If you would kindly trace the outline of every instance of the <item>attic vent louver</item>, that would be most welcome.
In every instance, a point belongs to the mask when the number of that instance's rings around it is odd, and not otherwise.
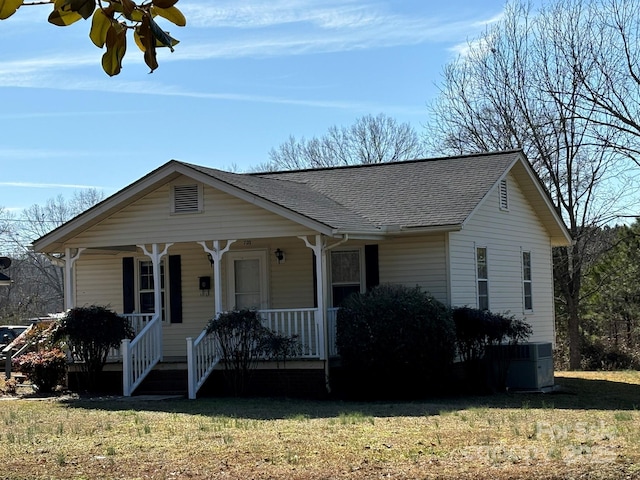
[[[499,190],[500,209],[503,210],[508,210],[509,207],[508,196],[507,181],[508,180],[504,179],[500,181]]]
[[[174,185],[174,198],[173,213],[193,213],[201,211],[200,204],[200,198],[198,185]]]

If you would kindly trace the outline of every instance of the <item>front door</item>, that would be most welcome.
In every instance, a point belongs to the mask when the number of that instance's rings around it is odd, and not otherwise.
[[[229,279],[228,286],[228,307],[235,309],[264,309],[268,307],[266,264],[266,252],[262,251],[253,251],[249,252],[228,252]]]

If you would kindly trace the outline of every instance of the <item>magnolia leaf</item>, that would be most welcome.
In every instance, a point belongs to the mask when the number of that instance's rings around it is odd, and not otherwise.
[[[91,40],[97,47],[101,48],[104,46],[109,28],[112,23],[112,18],[108,17],[102,9],[98,9],[93,13],[92,23],[89,35]]]
[[[157,7],[166,9],[171,7],[175,5],[176,4],[178,0],[152,0],[152,4]]]
[[[136,4],[132,1],[134,0],[121,0],[122,10],[123,8],[123,13],[126,18],[131,20],[133,11],[136,9]]]
[[[48,22],[58,26],[68,26],[78,21],[83,18],[81,14],[71,9],[70,0],[55,0],[53,12],[48,16]]]
[[[135,9],[132,13],[130,19],[135,22],[141,22],[145,14],[145,12],[139,9]]]
[[[138,31],[139,27],[136,27],[133,34],[135,43],[142,52],[146,52],[146,48],[143,43],[139,33]]]
[[[108,30],[105,43],[107,50],[102,58],[102,65],[103,69],[109,76],[113,76],[119,74],[121,70],[123,58],[126,52],[126,28],[119,24],[112,24]]]
[[[138,45],[144,52],[144,60],[151,70],[150,73],[151,73],[158,68],[156,49],[156,44],[157,40],[152,31],[152,26],[153,20],[150,15],[146,15],[143,19],[140,25],[135,32],[137,35],[140,42]]]
[[[16,12],[18,8],[22,5],[22,0],[0,0],[0,21],[8,18]]]
[[[151,31],[153,35],[162,46],[167,46],[173,53],[173,46],[175,41],[167,32],[163,31],[155,21],[152,18],[144,17],[149,19],[150,27]]]
[[[91,17],[96,7],[96,3],[95,0],[69,0],[68,4],[71,11],[76,12],[82,16],[85,20]]]
[[[167,8],[163,8],[152,6],[151,9],[152,14],[160,16],[168,20],[176,25],[181,27],[186,26],[186,19],[182,12],[175,6]]]

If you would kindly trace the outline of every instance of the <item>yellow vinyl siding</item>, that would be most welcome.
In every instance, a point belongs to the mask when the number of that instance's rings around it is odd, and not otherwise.
[[[474,255],[476,246],[487,247],[489,291],[489,307],[491,311],[502,313],[508,312],[526,320],[534,327],[534,333],[530,341],[554,341],[554,319],[551,239],[525,197],[514,177],[509,174],[507,181],[509,196],[509,211],[500,210],[499,192],[497,187],[459,232],[451,232],[449,239],[452,304],[459,306],[466,305],[477,306],[477,292]],[[524,313],[523,306],[522,250],[531,252],[532,265],[533,311]]]
[[[72,247],[95,247],[113,245],[130,245],[157,242],[180,242],[213,239],[228,239],[257,238],[304,235],[314,233],[294,222],[225,193],[209,187],[204,187],[204,209],[203,213],[185,214],[171,214],[171,184],[167,184],[150,193],[72,239],[66,246]]]
[[[186,353],[186,337],[197,337],[215,313],[214,302],[214,288],[212,267],[202,247],[195,242],[177,243],[169,248],[168,255],[181,255],[181,270],[183,319],[182,323],[163,322],[163,352],[165,357],[184,357]],[[313,288],[311,250],[298,238],[252,239],[249,246],[240,241],[233,244],[232,251],[255,250],[265,250],[267,254],[270,294],[270,308],[312,308],[315,292]],[[95,304],[108,306],[118,313],[122,313],[122,258],[128,256],[134,257],[136,261],[149,259],[141,251],[124,254],[97,254],[84,252],[75,264],[77,292],[76,305],[81,306]],[[212,278],[211,289],[207,294],[199,289],[199,279],[204,275]],[[222,266],[223,290],[223,307],[227,309],[233,307],[226,304],[226,263],[223,256]],[[273,251],[280,247],[286,254],[285,264],[277,264]]]
[[[449,303],[447,292],[447,278],[445,240],[445,234],[434,234],[432,235],[397,238],[379,243],[379,263],[380,283],[403,284],[410,287],[419,286],[439,300],[447,304]]]

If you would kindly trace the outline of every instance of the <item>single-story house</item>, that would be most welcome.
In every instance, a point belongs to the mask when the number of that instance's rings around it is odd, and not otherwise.
[[[554,341],[552,247],[570,245],[570,234],[522,151],[501,152],[382,164],[278,172],[238,174],[172,160],[34,242],[35,251],[62,256],[65,262],[65,308],[94,304],[107,305],[130,318],[138,334],[133,341],[122,342],[123,393],[130,396],[150,370],[171,364],[187,364],[189,395],[192,399],[220,358],[203,328],[217,312],[244,307],[258,308],[266,325],[278,332],[297,335],[303,348],[300,358],[286,367],[308,372],[311,378],[328,380],[330,358],[335,357],[335,311],[344,297],[385,282],[420,287],[448,305],[477,307],[524,317],[533,327],[532,341]]]

